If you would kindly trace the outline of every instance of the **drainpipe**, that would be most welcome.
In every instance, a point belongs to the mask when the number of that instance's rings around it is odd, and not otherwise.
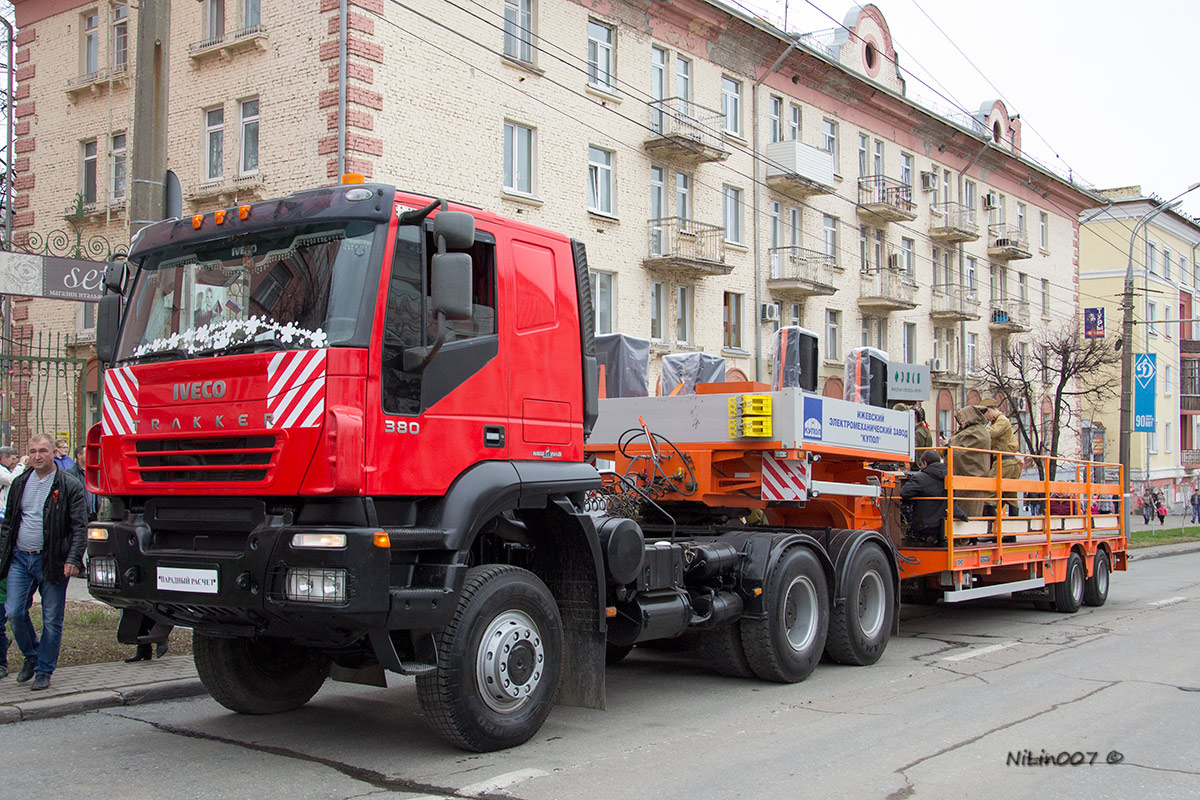
[[[755,335],[754,362],[754,381],[762,381],[762,333],[761,310],[762,305],[761,278],[761,243],[759,229],[760,204],[761,200],[759,136],[758,90],[768,77],[775,72],[787,57],[798,45],[798,41],[794,40],[752,86],[752,124],[753,196],[752,205],[754,253],[754,325]]]
[[[966,375],[967,371],[966,356],[966,323],[964,319],[960,323],[960,363],[964,379],[960,391],[960,407],[964,407],[967,403],[967,388]],[[967,164],[959,171],[957,183],[958,195],[960,206],[963,200],[963,184],[964,178],[969,169],[973,166],[988,148],[991,143],[985,142],[983,146]],[[960,242],[958,246],[960,281],[960,288],[965,272],[965,244]]]
[[[339,61],[338,84],[338,131],[337,154],[337,168],[339,177],[346,173],[346,128],[347,106],[347,30],[348,0],[339,0]]]

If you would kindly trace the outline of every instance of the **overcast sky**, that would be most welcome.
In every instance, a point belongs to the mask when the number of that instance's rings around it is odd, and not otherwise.
[[[946,108],[956,105],[975,112],[983,101],[999,96],[1023,121],[1023,147],[1032,158],[1063,173],[1068,170],[1097,188],[1141,184],[1144,193],[1169,198],[1200,180],[1200,95],[1197,91],[1200,59],[1195,37],[1200,26],[1200,3],[1195,0],[1143,0],[1138,3],[1103,0],[881,0],[875,4],[887,20],[908,85],[908,96]],[[841,22],[852,5],[845,0],[787,0],[787,30],[806,33],[836,26],[822,11]],[[785,0],[724,0],[734,6],[755,11],[782,28]],[[1183,212],[1200,217],[1199,188],[1185,199]]]

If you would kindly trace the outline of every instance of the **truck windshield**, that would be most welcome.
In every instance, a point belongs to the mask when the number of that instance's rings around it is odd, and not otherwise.
[[[260,349],[301,349],[348,343],[355,337],[364,288],[369,282],[372,245],[377,226],[373,221],[356,221],[292,227],[202,243],[187,243],[150,252],[144,259],[127,303],[117,360],[142,359],[166,355],[174,357]]]

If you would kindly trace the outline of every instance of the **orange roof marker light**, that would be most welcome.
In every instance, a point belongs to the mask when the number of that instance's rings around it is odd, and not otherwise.
[[[219,209],[214,212],[214,215],[216,224],[221,225],[224,223],[227,212],[223,209]]]
[[[194,215],[192,218],[193,229],[198,229],[201,227],[203,219],[203,215]]]
[[[241,205],[238,209],[239,220],[245,220],[249,218],[251,210],[251,205]]]
[[[360,184],[365,182],[365,175],[354,173],[347,173],[342,175],[341,180],[341,185]]]

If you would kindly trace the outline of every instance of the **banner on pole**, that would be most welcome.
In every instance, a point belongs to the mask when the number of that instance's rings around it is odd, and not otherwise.
[[[1134,432],[1153,432],[1155,427],[1156,374],[1156,353],[1139,353],[1134,355]]]
[[[1084,333],[1086,339],[1105,338],[1105,310],[1102,306],[1098,308],[1086,308],[1084,319]]]

